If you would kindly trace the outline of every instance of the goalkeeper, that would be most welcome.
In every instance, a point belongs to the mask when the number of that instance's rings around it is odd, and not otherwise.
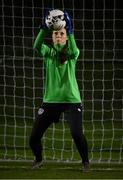
[[[75,75],[75,71],[77,59],[79,55],[79,49],[77,48],[73,33],[73,29],[72,22],[70,18],[68,13],[65,11],[66,28],[63,28],[58,31],[53,31],[52,34],[53,45],[49,46],[44,43],[44,38],[49,30],[45,23],[38,34],[34,43],[34,49],[36,49],[40,55],[44,57],[46,72],[45,92],[43,99],[43,103],[39,109],[37,115],[36,121],[34,123],[31,134],[29,143],[33,153],[35,157],[33,164],[33,168],[39,167],[42,163],[42,150],[43,150],[41,142],[43,135],[47,129],[53,122],[55,123],[59,121],[60,115],[64,112],[66,113],[68,122],[70,127],[71,134],[80,155],[84,169],[87,170],[89,167],[88,152],[88,148],[86,139],[83,133],[82,126],[82,108],[80,94],[78,87],[77,81]]]

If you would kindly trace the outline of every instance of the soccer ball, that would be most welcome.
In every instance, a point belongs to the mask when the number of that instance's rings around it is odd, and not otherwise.
[[[61,29],[65,27],[66,23],[66,21],[64,19],[64,12],[58,9],[54,9],[54,10],[49,11],[49,13],[45,20],[45,22],[48,28],[53,30],[57,30],[56,31]]]

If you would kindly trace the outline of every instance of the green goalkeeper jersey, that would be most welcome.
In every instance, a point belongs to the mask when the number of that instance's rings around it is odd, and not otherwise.
[[[79,90],[76,78],[75,72],[77,59],[79,55],[79,50],[76,45],[75,39],[73,34],[69,34],[68,37],[68,45],[66,55],[66,61],[62,64],[61,65],[60,57],[60,53],[64,46],[65,45],[59,45],[49,46],[43,43],[44,40],[45,30],[41,30],[38,35],[34,43],[34,48],[37,49],[39,54],[44,57],[46,73],[45,88],[44,96],[43,98],[43,102],[48,103],[80,103],[81,99]]]

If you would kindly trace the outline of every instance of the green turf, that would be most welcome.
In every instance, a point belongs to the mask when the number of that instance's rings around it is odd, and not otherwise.
[[[0,162],[0,179],[123,179],[123,164],[91,164],[90,172],[86,173],[82,171],[82,167],[81,164],[77,163],[52,163],[44,162],[43,166],[40,169],[34,170],[31,169],[31,163],[23,162]]]

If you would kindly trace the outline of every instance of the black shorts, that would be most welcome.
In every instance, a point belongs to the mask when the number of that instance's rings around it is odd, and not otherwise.
[[[82,120],[82,107],[81,103],[43,103],[41,107],[39,108],[38,112],[38,116],[41,116],[45,114],[46,118],[47,117],[46,119],[49,119],[50,117],[51,122],[59,122],[60,117],[62,113],[65,113],[65,119],[69,119],[68,120],[72,118],[78,119],[76,118],[78,118]]]

